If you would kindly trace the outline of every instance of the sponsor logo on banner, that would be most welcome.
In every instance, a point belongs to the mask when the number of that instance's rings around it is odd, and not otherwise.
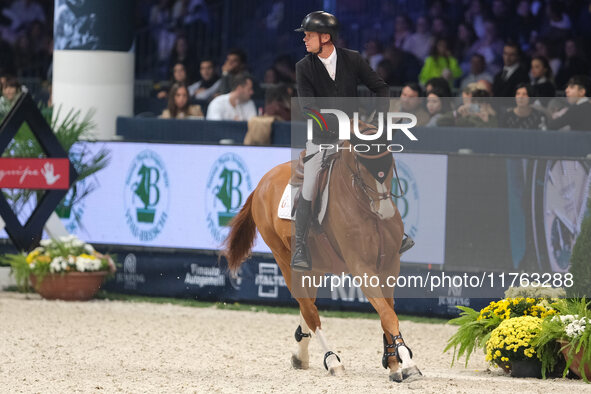
[[[130,166],[125,181],[124,197],[125,211],[125,219],[133,236],[141,241],[150,241],[156,238],[162,231],[168,218],[169,198],[169,178],[163,161],[153,150],[144,150],[135,157]]]
[[[228,225],[231,220],[239,211],[252,189],[252,183],[250,175],[245,162],[237,155],[233,153],[226,153],[218,158],[214,164],[209,174],[206,185],[206,191],[205,202],[207,227],[215,240],[220,243],[226,238],[229,230]]]
[[[123,282],[124,286],[124,289],[128,289],[133,290],[137,289],[137,284],[145,284],[145,278],[143,274],[137,274],[137,260],[136,256],[132,252],[125,257],[123,267],[123,273],[116,273],[116,281],[119,283]]]
[[[50,159],[24,158],[2,158],[0,161],[0,188],[33,189],[69,189],[69,175],[70,163],[67,158]]]
[[[342,285],[331,290],[331,299],[335,301],[341,300],[345,302],[356,302],[367,303],[369,302],[363,293],[362,288],[355,286],[351,286],[347,288],[343,287]]]
[[[282,275],[278,271],[278,266],[274,263],[259,263],[259,273],[255,277],[255,283],[258,287],[258,296],[266,298],[278,298],[279,287],[286,287],[285,281]]]
[[[231,286],[236,290],[240,290],[243,278],[242,277],[242,266],[240,266],[238,270],[234,273],[235,272],[228,272],[228,280]]]
[[[398,209],[401,215],[404,225],[405,232],[412,237],[416,237],[418,232],[420,200],[419,191],[415,178],[409,166],[401,161],[396,161],[400,184],[400,187],[395,176],[392,180],[392,193],[396,195],[403,195],[400,197],[394,197],[392,198]]]
[[[219,267],[203,266],[196,264],[191,264],[190,268],[190,272],[187,272],[185,278],[184,283],[190,285],[194,285],[199,287],[210,286],[221,287],[225,286],[225,276]]]

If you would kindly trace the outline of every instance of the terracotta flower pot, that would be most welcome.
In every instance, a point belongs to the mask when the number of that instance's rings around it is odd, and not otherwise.
[[[581,363],[582,358],[584,349],[580,349],[580,351],[575,354],[572,362],[569,369],[580,378],[582,378]],[[558,340],[558,342],[561,346],[561,351],[564,357],[567,362],[570,360],[569,353],[571,347],[569,343],[562,340]],[[591,364],[587,364],[585,367],[585,374],[588,380],[591,380]]]
[[[37,287],[37,277],[30,274],[30,280],[34,288],[43,298],[51,300],[56,299],[71,301],[84,301],[92,299],[99,289],[105,277],[108,273],[107,271],[97,271],[95,272],[71,272],[64,274],[47,274]]]

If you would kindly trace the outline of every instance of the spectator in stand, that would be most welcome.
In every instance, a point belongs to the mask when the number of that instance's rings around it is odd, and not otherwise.
[[[408,112],[414,114],[417,118],[417,126],[422,126],[428,123],[430,116],[423,106],[420,98],[421,92],[420,86],[416,83],[408,83],[403,86],[399,99],[392,99],[389,112]]]
[[[365,50],[362,55],[367,61],[371,67],[373,69],[377,71],[378,64],[384,59],[384,55],[382,54],[382,50],[381,45],[378,40],[372,39],[365,42]]]
[[[428,81],[425,86],[425,94],[428,96],[431,91],[436,90],[439,92],[438,97],[452,97],[451,89],[447,80],[441,77],[436,77],[438,78],[433,78]]]
[[[410,21],[407,16],[401,15],[396,17],[394,37],[393,40],[393,44],[395,47],[403,49],[406,41],[410,38],[411,34],[410,25]]]
[[[233,87],[230,93],[225,94],[218,96],[211,101],[207,111],[207,120],[223,120],[246,121],[258,114],[254,103],[251,99],[253,92],[253,80],[248,74],[238,74],[233,79]]]
[[[471,94],[470,103],[461,105],[457,110],[452,113],[453,121],[450,125],[449,119],[445,119],[448,117],[443,117],[438,121],[438,125],[447,126],[454,125],[464,127],[498,127],[498,121],[496,112],[492,107],[490,103],[490,95],[486,90],[476,89]]]
[[[21,87],[17,79],[13,77],[6,77],[6,81],[2,85],[2,95],[0,98],[0,118],[4,118],[10,110],[20,95],[21,93]]]
[[[455,79],[461,77],[462,73],[456,60],[450,53],[447,40],[442,38],[436,39],[431,51],[431,55],[427,58],[419,76],[419,81],[424,85],[429,79],[437,77],[444,77],[452,86]]]
[[[464,72],[468,72],[470,64],[471,53],[470,51],[472,46],[476,40],[476,36],[474,31],[471,25],[463,23],[458,26],[457,32],[457,36],[455,40],[454,48],[453,53],[456,58],[460,64],[460,66]]]
[[[532,58],[531,63],[531,68],[530,72],[531,76],[531,95],[528,97],[535,97],[546,98],[555,96],[556,90],[553,80],[552,70],[550,68],[548,61],[545,57],[537,56]],[[541,103],[546,106],[548,100],[542,100]]]
[[[266,89],[264,114],[268,116],[274,116],[277,120],[286,121],[291,121],[291,97],[288,88],[283,84]]]
[[[553,75],[557,74],[560,68],[562,62],[558,55],[556,50],[555,45],[543,40],[539,40],[535,42],[535,48],[532,55],[535,57],[545,57],[548,61],[551,70]]]
[[[188,80],[195,80],[194,78],[195,76],[194,69],[197,63],[196,59],[192,52],[188,43],[187,37],[183,35],[179,35],[176,39],[170,56],[170,68],[173,68],[176,64],[180,63],[184,65]]]
[[[463,78],[459,88],[464,89],[468,84],[477,82],[480,80],[485,80],[492,83],[493,79],[492,75],[486,71],[486,62],[484,56],[477,53],[472,56],[470,64],[470,73]]]
[[[533,108],[530,103],[533,92],[532,86],[523,83],[518,85],[515,94],[516,107],[508,109],[505,115],[500,119],[502,127],[536,130],[546,130],[546,121],[544,113]]]
[[[561,129],[580,130],[589,130],[591,129],[589,120],[591,116],[591,103],[588,96],[591,91],[591,82],[589,77],[585,75],[579,75],[571,78],[568,82],[566,90],[567,99],[569,106],[553,114],[549,122],[549,129]]]
[[[217,93],[220,94],[228,94],[232,89],[233,83],[232,78],[247,71],[247,58],[245,52],[240,49],[231,49],[226,56],[226,60],[222,67],[222,74],[220,87]]]
[[[186,69],[184,63],[177,63],[173,65],[171,76],[171,80],[168,84],[169,87],[176,83],[180,83],[186,86],[188,81]],[[167,97],[168,95],[167,87],[166,86],[157,93],[157,98],[162,99]],[[167,85],[164,82],[163,85]]]
[[[520,48],[515,42],[509,42],[505,44],[503,51],[503,61],[504,65],[503,70],[496,74],[493,83],[493,93],[495,97],[513,97],[516,87],[521,83],[528,83],[529,77],[527,70],[520,64]]]
[[[529,0],[521,0],[518,4],[516,10],[516,15],[517,13],[515,24],[517,28],[517,32],[516,42],[520,44],[523,48],[529,49],[529,44],[532,39],[532,33],[535,29],[536,21],[532,13]]]
[[[173,118],[177,119],[192,118],[203,118],[203,113],[201,107],[198,105],[189,105],[189,95],[187,87],[182,83],[175,83],[171,88],[169,95],[168,106],[163,112],[160,117],[164,119],[168,119]]]
[[[500,38],[505,41],[510,39],[515,40],[517,36],[517,31],[518,27],[517,22],[517,18],[515,12],[511,12],[507,3],[507,0],[493,0],[491,8],[491,19],[495,26],[502,27],[500,34]],[[501,42],[501,47],[498,53],[499,57],[502,49],[502,40]]]
[[[575,75],[584,75],[589,73],[589,66],[583,55],[584,52],[580,50],[580,43],[573,39],[570,39],[565,42],[564,47],[565,58],[556,76],[556,86],[561,89],[563,89],[570,78]]]
[[[411,34],[409,38],[405,42],[402,49],[413,54],[415,56],[422,61],[424,61],[428,55],[433,43],[433,37],[429,31],[429,23],[427,17],[422,16],[417,19],[415,33]]]
[[[450,99],[446,92],[437,88],[435,88],[427,94],[426,106],[428,112],[431,117],[429,121],[425,126],[428,127],[433,127],[438,126],[438,120],[444,116],[452,110],[451,105]]]
[[[485,31],[483,37],[474,43],[470,49],[470,53],[480,53],[485,59],[485,61],[493,71],[499,70],[498,65],[503,49],[503,42],[497,37],[497,29],[495,25],[492,21],[486,21],[484,24]]]
[[[440,17],[432,19],[432,23],[431,28],[431,32],[434,37],[438,37],[449,38],[450,34],[448,26],[444,19]]]
[[[200,72],[201,80],[189,86],[188,88],[190,96],[202,100],[211,100],[216,92],[218,91],[221,81],[215,70],[215,65],[212,59],[206,59],[201,61],[200,66]]]
[[[546,4],[546,16],[548,20],[548,24],[542,32],[546,36],[556,39],[565,39],[570,33],[572,26],[570,19],[566,11],[566,7],[563,1],[551,0]]]
[[[485,33],[485,28],[484,23],[486,19],[487,12],[486,5],[483,0],[474,0],[469,3],[470,5],[465,13],[465,21],[470,24],[475,32],[477,37],[480,38],[484,37]]]

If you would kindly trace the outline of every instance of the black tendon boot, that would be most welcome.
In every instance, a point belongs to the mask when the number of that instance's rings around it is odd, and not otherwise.
[[[301,197],[296,210],[295,221],[295,249],[292,256],[291,268],[296,271],[309,271],[312,267],[308,250],[306,245],[308,232],[311,220],[311,209],[312,203]]]

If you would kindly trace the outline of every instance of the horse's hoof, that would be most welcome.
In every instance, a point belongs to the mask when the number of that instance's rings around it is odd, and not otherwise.
[[[403,368],[402,371],[402,377],[405,382],[411,382],[417,380],[422,379],[423,376],[420,370],[415,366],[411,366],[413,367]]]
[[[339,366],[329,368],[329,371],[330,375],[335,376],[340,376],[344,375],[345,371],[345,369],[343,365],[339,365]]]
[[[389,375],[389,379],[390,381],[399,383],[403,381],[403,375],[401,371],[399,370],[397,371],[391,372]]]
[[[305,370],[309,368],[309,362],[305,362],[301,360],[294,354],[292,354],[291,363],[292,367],[295,369],[300,369]]]

